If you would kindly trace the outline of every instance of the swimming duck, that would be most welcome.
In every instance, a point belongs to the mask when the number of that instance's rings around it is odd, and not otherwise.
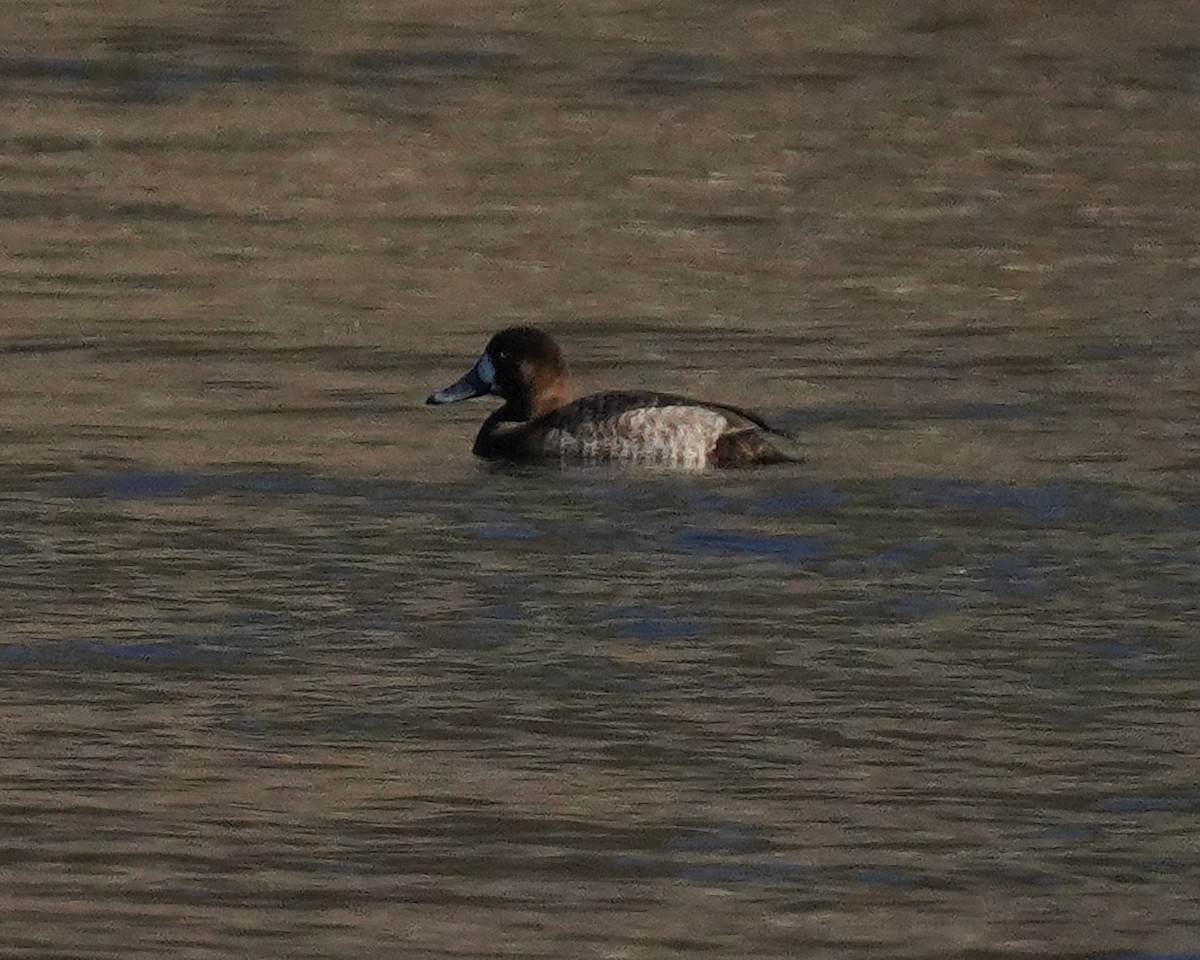
[[[573,400],[570,375],[560,347],[551,336],[533,327],[512,327],[495,334],[474,366],[457,382],[428,396],[427,404],[440,405],[486,395],[499,396],[506,402],[485,420],[475,440],[472,453],[482,458],[530,462],[545,461],[637,464],[699,470],[709,467],[731,468],[796,461],[794,441],[752,413],[727,405],[656,392],[608,391]]]

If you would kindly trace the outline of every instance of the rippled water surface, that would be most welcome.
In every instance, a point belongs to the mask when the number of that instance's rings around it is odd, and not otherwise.
[[[5,742],[0,777],[0,954],[16,957],[912,957],[1172,957],[1200,952],[1200,479],[1197,279],[1200,22],[1189,5],[1162,0],[1119,9],[991,3],[555,6],[437,3],[25,4],[0,11],[0,251],[0,704]],[[536,322],[561,337],[582,387],[658,387],[755,407],[799,436],[809,459],[797,466],[721,475],[483,467],[468,452],[487,401],[431,411],[422,398],[463,371],[495,328]]]

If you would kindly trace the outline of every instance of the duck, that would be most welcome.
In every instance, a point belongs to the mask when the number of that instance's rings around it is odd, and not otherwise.
[[[615,390],[575,398],[570,373],[561,348],[554,338],[536,327],[518,326],[496,332],[475,364],[456,382],[428,396],[427,405],[444,405],[484,396],[497,396],[505,402],[485,419],[471,450],[481,459],[534,463],[639,465],[689,470],[741,468],[799,461],[794,440],[753,413],[731,405],[660,392]]]

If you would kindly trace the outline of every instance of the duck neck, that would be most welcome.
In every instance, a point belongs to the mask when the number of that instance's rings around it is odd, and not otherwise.
[[[552,412],[570,402],[573,396],[573,388],[569,376],[563,375],[530,398],[530,404],[529,415],[530,419],[536,418]]]
[[[509,399],[500,410],[498,420],[506,422],[523,422],[533,420],[552,412],[571,401],[573,394],[570,376],[557,376],[553,381],[537,385],[524,396]]]

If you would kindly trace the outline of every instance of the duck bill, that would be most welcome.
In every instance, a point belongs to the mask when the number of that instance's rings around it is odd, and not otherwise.
[[[438,405],[452,403],[492,393],[495,385],[495,371],[490,358],[485,354],[464,376],[451,385],[430,395],[425,402],[430,405]]]

